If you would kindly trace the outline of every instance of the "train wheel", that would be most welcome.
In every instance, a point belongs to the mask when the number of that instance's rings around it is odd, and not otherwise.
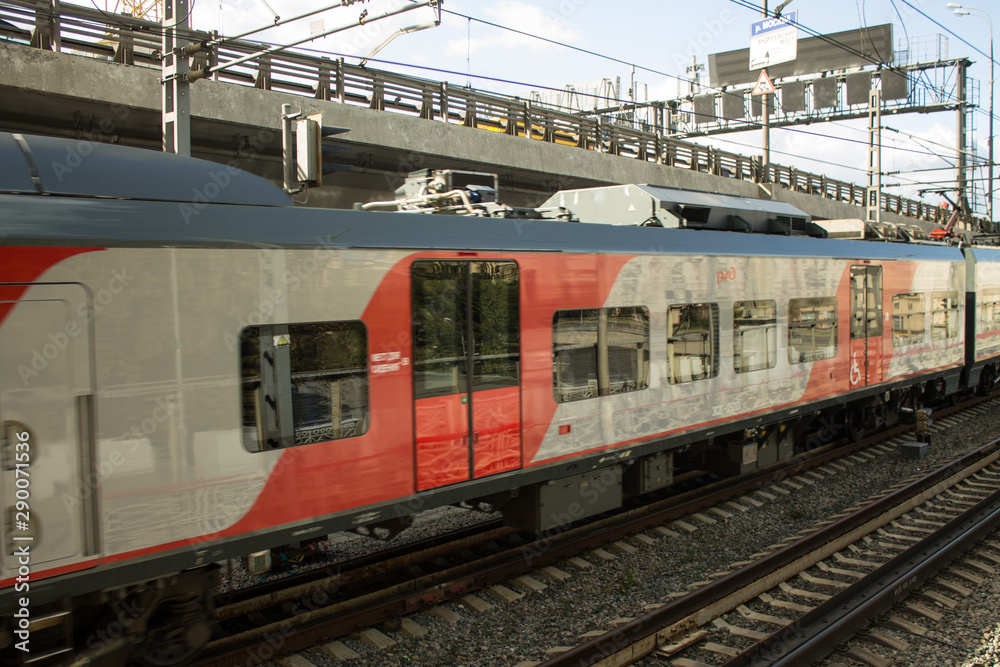
[[[146,640],[135,658],[137,662],[145,667],[177,667],[187,664],[208,642],[211,635],[210,623],[201,594],[190,594],[164,601],[157,610],[150,622]]]
[[[863,408],[859,406],[852,406],[847,409],[846,422],[847,435],[851,442],[857,442],[864,438],[866,430],[865,423],[865,412]]]
[[[980,381],[976,389],[976,393],[981,396],[988,395],[992,390],[995,380],[994,369],[988,365],[987,367],[983,369],[980,377]]]

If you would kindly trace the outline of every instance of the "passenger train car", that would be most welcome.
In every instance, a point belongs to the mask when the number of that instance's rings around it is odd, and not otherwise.
[[[396,532],[415,512],[446,504],[488,504],[521,525],[543,531],[618,506],[624,497],[668,486],[675,466],[740,473],[790,456],[820,434],[859,433],[936,397],[993,385],[1000,356],[1000,253],[996,250],[564,222],[294,208],[281,190],[251,175],[216,164],[146,151],[0,133],[0,422],[2,426],[0,612],[8,625],[0,650],[16,661],[49,649],[104,664],[181,662],[207,640],[215,563],[360,527]],[[54,627],[61,638],[42,644]]]

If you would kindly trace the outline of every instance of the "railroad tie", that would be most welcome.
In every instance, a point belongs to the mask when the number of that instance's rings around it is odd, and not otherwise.
[[[727,631],[731,634],[756,641],[760,641],[767,637],[767,634],[751,630],[733,625],[718,617],[711,622],[716,628]]]
[[[972,594],[971,590],[957,583],[942,579],[940,576],[933,581],[933,585],[937,586],[946,590],[954,593],[962,597],[968,597]]]
[[[910,602],[903,605],[902,609],[906,610],[916,615],[924,617],[933,622],[938,622],[944,618],[944,615],[936,611],[930,609],[916,602]]]
[[[977,570],[989,576],[996,574],[996,570],[993,568],[970,557],[961,560],[961,564]],[[973,553],[972,555],[978,555]]]
[[[910,646],[907,642],[893,637],[877,630],[872,630],[865,635],[866,639],[896,651],[901,652],[908,650]]]
[[[738,605],[737,610],[743,617],[753,621],[784,627],[792,624],[792,620],[776,616],[761,613],[752,610],[744,605]]]
[[[916,635],[921,636],[925,636],[928,632],[926,628],[903,618],[899,615],[893,614],[890,618],[882,622],[883,625]]]
[[[356,634],[355,638],[375,649],[380,651],[395,645],[395,641],[380,631],[374,628],[370,628]]]
[[[688,659],[684,658],[677,658],[670,662],[675,667],[713,667],[710,664]]]
[[[636,541],[648,546],[654,546],[658,544],[658,541],[653,537],[645,533],[637,533],[633,537]]]
[[[681,535],[675,531],[662,526],[658,526],[654,528],[656,532],[666,537],[676,539],[681,538]]]
[[[739,650],[713,642],[707,642],[699,646],[699,649],[708,652],[729,657],[735,657],[739,655]]]
[[[548,577],[559,581],[563,581],[571,578],[570,574],[554,566],[546,566],[539,570],[540,573]]]
[[[494,607],[492,605],[476,595],[470,594],[462,597],[461,600],[462,604],[471,610],[477,613],[484,613]]]
[[[930,602],[938,604],[949,609],[953,609],[959,604],[958,601],[952,599],[936,591],[929,589],[925,589],[915,596],[919,599],[923,599]]]
[[[889,539],[898,541],[915,543],[920,541],[922,538],[914,536],[904,535],[889,532],[883,528],[879,528],[875,532]]]
[[[399,626],[399,633],[411,639],[417,639],[428,634],[428,630],[415,621],[407,617],[403,617],[400,621]]]
[[[503,602],[508,603],[518,600],[524,597],[524,593],[516,592],[505,586],[501,585],[495,585],[490,587],[490,592],[496,597]]]
[[[461,616],[456,613],[444,605],[438,605],[430,609],[429,609],[427,613],[436,616],[442,620],[449,624],[454,624],[461,620]]]
[[[879,563],[846,557],[839,552],[835,552],[833,556],[835,560],[846,565],[852,565],[860,567],[868,567],[875,568],[881,565],[881,563]]]
[[[341,641],[334,641],[324,645],[319,649],[327,655],[341,661],[360,659],[361,656]]]
[[[770,595],[766,593],[762,593],[758,598],[760,601],[778,609],[785,609],[803,614],[807,613],[814,608],[809,606],[787,601],[775,599]]]
[[[698,630],[676,641],[666,644],[658,645],[654,654],[660,657],[671,657],[708,636],[708,632],[704,630]]]
[[[872,652],[860,647],[854,646],[843,652],[845,655],[870,667],[888,667],[893,664],[893,660],[880,657]]]
[[[817,568],[826,573],[850,577],[857,579],[863,579],[866,575],[863,573],[851,570],[848,570],[831,566],[822,561],[816,563]]]
[[[549,587],[547,585],[534,578],[529,575],[523,575],[514,578],[512,582],[517,585],[535,592],[539,592]]]
[[[965,565],[964,561],[954,564],[946,571],[950,574],[959,578],[975,586],[981,586],[985,581],[985,579],[958,567],[958,565]]]
[[[637,553],[638,549],[624,541],[619,540],[613,543],[612,547],[613,546],[620,551],[626,554],[632,554]]]
[[[806,572],[800,572],[797,576],[809,583],[816,585],[839,589],[843,589],[849,586],[847,583],[827,579],[813,576]]]
[[[789,595],[819,601],[824,601],[829,600],[831,596],[821,593],[794,588],[786,582],[782,582],[779,587],[782,591]]]
[[[315,667],[315,665],[304,657],[297,654],[293,654],[276,660],[281,667]]]
[[[934,530],[923,526],[911,526],[902,524],[898,520],[894,520],[889,524],[904,531],[918,533],[927,535],[932,534],[935,532]]]
[[[991,562],[995,564],[1000,565],[1000,557],[984,549],[980,548],[973,551],[972,553],[978,557],[982,558]]]

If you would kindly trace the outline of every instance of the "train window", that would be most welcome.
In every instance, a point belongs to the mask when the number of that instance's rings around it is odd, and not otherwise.
[[[932,294],[931,305],[931,326],[932,340],[941,340],[959,337],[959,304],[957,292],[939,292]]]
[[[561,403],[644,389],[648,386],[649,368],[649,313],[645,307],[617,307],[613,308],[556,311],[553,321],[553,367],[554,399]]]
[[[980,321],[979,332],[987,332],[1000,330],[1000,290],[985,290],[980,293],[979,317]]]
[[[837,310],[838,306],[836,297],[790,299],[789,303],[788,355],[790,363],[803,363],[836,357],[838,330]]]
[[[714,377],[718,374],[718,332],[719,328],[718,305],[713,303],[692,304],[671,306],[668,311],[668,325],[667,340],[669,372],[668,377],[670,383],[682,383]]]
[[[244,443],[250,451],[261,451],[359,436],[367,430],[368,412],[367,334],[364,324],[358,321],[250,326],[242,331],[241,351]]]
[[[739,301],[734,304],[734,332],[733,336],[734,356],[734,371],[740,373],[762,370],[775,367],[777,358],[776,302],[772,300]]]
[[[882,266],[865,266],[859,265],[851,267],[851,285],[850,292],[851,314],[851,326],[850,331],[852,339],[861,339],[882,336]]]
[[[892,303],[892,345],[896,347],[921,343],[925,340],[926,307],[924,294],[918,293],[893,294]]]

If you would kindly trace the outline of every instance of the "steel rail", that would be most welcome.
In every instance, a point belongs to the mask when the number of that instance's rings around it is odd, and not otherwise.
[[[298,593],[280,593],[285,604],[297,605],[294,616],[214,642],[208,646],[209,655],[198,662],[199,666],[234,664],[251,654],[260,657],[260,650],[286,653],[307,648],[327,637],[340,636],[443,601],[575,555],[581,552],[690,514],[795,475],[912,430],[912,426],[900,426],[859,442],[845,445],[833,443],[735,479],[728,479],[663,500],[576,527],[539,535],[537,541],[506,550],[478,560],[425,576],[333,606],[327,606],[327,595],[322,584],[306,584]],[[937,414],[944,415],[962,408],[950,408]],[[966,407],[988,399],[976,399],[962,406]],[[334,578],[325,583],[337,584]]]
[[[886,611],[968,552],[971,547],[1000,528],[1000,490],[988,496],[961,515],[857,582],[806,614],[791,627],[775,633],[727,663],[725,667],[743,667],[747,665],[782,665],[791,666],[809,664],[826,656],[840,643],[850,639],[874,618]]]
[[[1000,458],[1000,440],[996,440],[940,467],[935,471],[832,523],[798,540],[671,603],[652,611],[566,652],[553,657],[544,663],[545,667],[578,667],[597,665],[604,667],[626,665],[653,652],[659,645],[698,627],[732,608],[766,591],[814,563],[825,558],[880,526],[887,519],[892,520],[957,481],[972,466],[981,469]]]

